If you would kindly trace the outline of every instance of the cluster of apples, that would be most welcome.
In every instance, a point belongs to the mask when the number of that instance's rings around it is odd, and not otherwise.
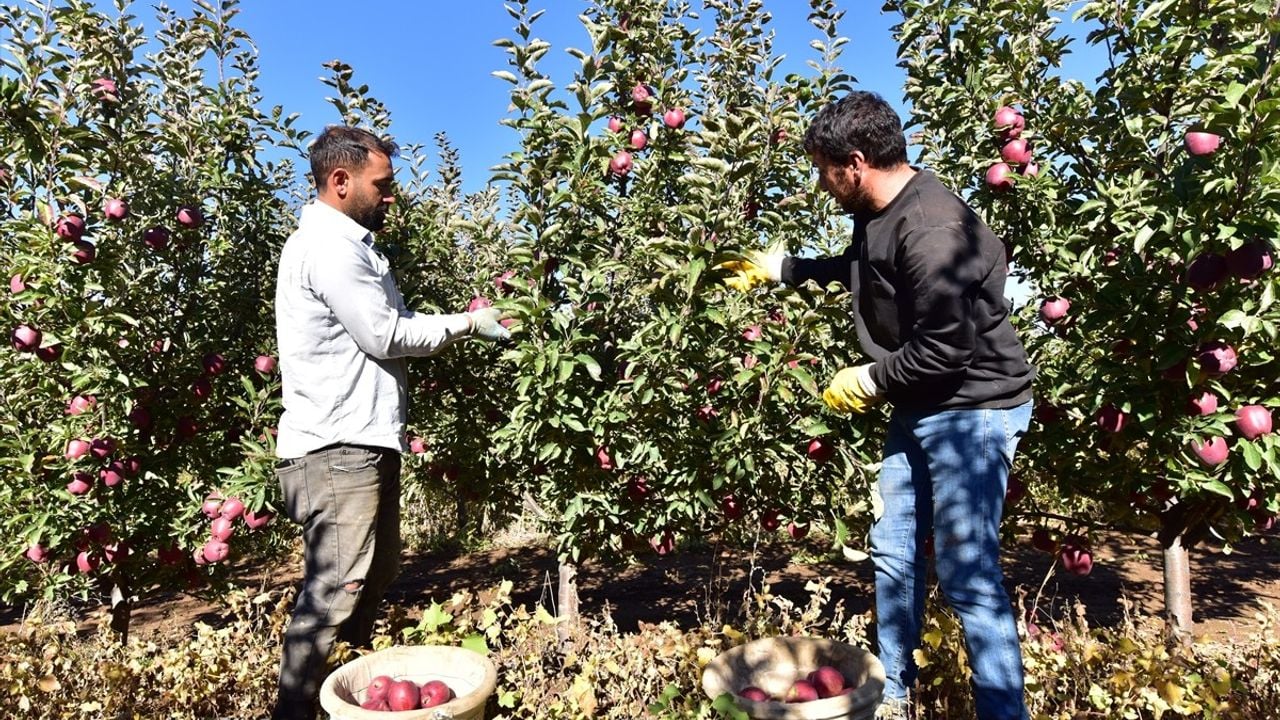
[[[366,700],[359,706],[363,709],[377,711],[403,711],[432,708],[452,700],[456,696],[450,687],[440,680],[431,680],[420,686],[410,680],[397,680],[389,676],[383,675],[372,679],[366,691]]]
[[[1021,112],[1010,106],[1002,106],[994,114],[994,125],[998,133],[997,140],[1000,144],[1001,161],[990,166],[987,171],[985,179],[988,186],[997,191],[1006,191],[1013,187],[1013,176],[1016,172],[1024,176],[1033,177],[1037,175],[1039,170],[1038,164],[1032,161],[1032,153],[1028,140],[1022,137],[1026,122]]]
[[[801,703],[853,693],[857,688],[848,685],[845,678],[836,667],[822,666],[802,678],[796,680],[782,697],[775,697],[756,686],[743,687],[737,695],[745,699],[757,702],[770,702]]]
[[[218,563],[226,559],[230,550],[229,542],[235,531],[235,519],[242,519],[245,526],[252,530],[257,530],[269,524],[274,516],[271,512],[247,510],[241,498],[235,497],[222,498],[216,495],[210,495],[204,502],[201,509],[204,515],[210,519],[210,539],[202,546],[193,550],[193,559],[197,565]]]
[[[641,151],[647,147],[650,137],[643,127],[635,127],[629,130],[627,137],[628,149],[619,150],[610,160],[610,172],[619,177],[626,176],[631,171],[634,161],[631,151]],[[639,83],[631,89],[632,110],[639,117],[648,118],[653,111],[654,96],[649,86]],[[682,107],[670,107],[662,115],[663,125],[672,130],[679,130],[685,125],[686,113]],[[622,117],[616,115],[609,118],[607,125],[608,129],[615,134],[623,132],[626,128]]]

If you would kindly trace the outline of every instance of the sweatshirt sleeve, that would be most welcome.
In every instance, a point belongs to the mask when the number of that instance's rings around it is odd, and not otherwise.
[[[308,279],[312,291],[325,303],[362,351],[378,359],[431,355],[449,346],[468,333],[470,324],[466,314],[419,314],[405,308],[393,284],[386,282],[369,255],[349,242],[326,247],[323,262],[312,262]]]
[[[920,229],[918,235],[905,241],[900,271],[903,290],[912,294],[913,329],[909,340],[872,367],[871,376],[878,389],[887,393],[907,391],[919,383],[932,383],[964,374],[976,348],[977,333],[974,323],[973,308],[987,271],[978,238],[958,224]]]
[[[782,263],[781,274],[782,283],[792,286],[799,286],[810,280],[817,282],[820,286],[825,287],[833,282],[839,282],[846,290],[850,289],[852,275],[853,248],[851,244],[841,255],[817,258],[786,257]]]

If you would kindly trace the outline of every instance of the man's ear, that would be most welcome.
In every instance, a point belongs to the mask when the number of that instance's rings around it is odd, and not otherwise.
[[[340,167],[333,170],[328,177],[328,187],[340,197],[345,197],[350,189],[351,175],[346,169]]]
[[[848,158],[848,164],[855,170],[865,169],[867,162],[864,154],[860,151],[853,151]]]

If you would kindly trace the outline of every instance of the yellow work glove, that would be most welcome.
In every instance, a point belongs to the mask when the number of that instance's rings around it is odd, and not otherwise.
[[[879,401],[881,396],[870,374],[871,364],[865,364],[860,366],[842,369],[836,373],[830,384],[823,392],[823,399],[827,406],[838,412],[864,413]]]
[[[724,280],[725,285],[740,292],[747,292],[762,285],[781,282],[781,268],[785,253],[780,249],[774,249],[769,252],[753,251],[747,252],[746,259],[729,261],[716,267],[734,273]]]

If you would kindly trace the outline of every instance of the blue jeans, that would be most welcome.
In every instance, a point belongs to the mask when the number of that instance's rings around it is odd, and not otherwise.
[[[936,572],[946,599],[962,620],[979,720],[1023,720],[1027,717],[1021,651],[1011,602],[1003,586],[1003,574],[999,564],[999,530],[1007,481],[1018,441],[1029,427],[1031,403],[1008,409],[961,409],[924,412],[893,411],[888,430],[878,488],[884,512],[873,524],[870,537],[875,572],[878,648],[887,676],[885,699],[905,699],[919,672],[912,653],[920,644],[926,591],[926,564],[924,545],[931,532],[934,536]]]

